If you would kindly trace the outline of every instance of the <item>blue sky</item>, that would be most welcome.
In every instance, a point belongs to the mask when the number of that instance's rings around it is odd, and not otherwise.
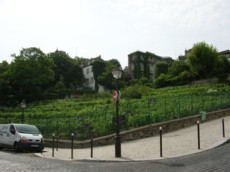
[[[230,0],[0,0],[0,46],[0,62],[4,60],[11,61],[11,54],[18,54],[22,48],[34,47],[38,47],[45,53],[53,52],[57,49],[65,51],[72,57],[76,56],[89,58],[101,55],[104,60],[115,58],[119,60],[123,67],[127,65],[128,61],[127,55],[137,50],[144,51],[149,51],[161,56],[169,56],[177,60],[178,55],[184,54],[184,50],[192,47],[194,43],[203,41],[214,46],[220,51],[230,49]]]

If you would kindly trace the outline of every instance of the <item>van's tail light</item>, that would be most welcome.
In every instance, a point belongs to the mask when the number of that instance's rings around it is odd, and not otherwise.
[[[27,138],[26,137],[22,137],[19,141],[20,142],[25,142],[23,143],[28,142]]]

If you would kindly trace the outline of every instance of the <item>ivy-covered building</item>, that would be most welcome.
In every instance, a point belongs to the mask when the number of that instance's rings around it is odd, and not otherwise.
[[[145,52],[137,51],[128,55],[128,70],[130,75],[132,79],[138,79],[142,77],[145,77],[151,79],[149,80],[154,80],[154,72],[155,64],[160,61],[164,61],[168,63],[170,63],[174,60],[170,57],[162,57],[150,52]]]

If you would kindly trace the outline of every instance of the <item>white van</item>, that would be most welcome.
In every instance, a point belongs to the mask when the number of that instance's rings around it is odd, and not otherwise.
[[[33,125],[23,124],[0,124],[0,149],[7,148],[12,148],[17,152],[24,150],[27,150],[34,149],[38,151],[42,151],[44,148],[43,142],[43,138],[40,132],[37,127]]]

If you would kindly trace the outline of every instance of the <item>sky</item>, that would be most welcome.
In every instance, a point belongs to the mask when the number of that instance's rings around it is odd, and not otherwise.
[[[184,55],[184,51],[191,48],[196,43],[204,41],[210,45],[213,45],[219,51],[230,49],[230,0],[0,0],[0,62],[5,60],[9,62],[13,60],[11,54],[18,55],[23,48],[35,47],[39,48],[45,53],[53,52],[58,49],[67,52],[73,59],[75,56],[87,58],[93,58],[101,55],[103,60],[117,59],[123,67],[128,65],[128,54],[137,51],[150,52],[163,57],[171,57],[176,60],[179,55]]]

